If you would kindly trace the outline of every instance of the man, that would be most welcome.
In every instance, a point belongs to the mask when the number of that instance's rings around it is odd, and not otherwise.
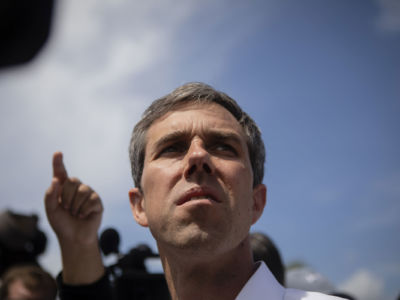
[[[251,118],[228,96],[202,83],[189,83],[178,88],[168,95],[154,102],[145,112],[142,119],[135,127],[131,138],[130,153],[132,173],[136,187],[129,191],[131,210],[137,223],[149,228],[156,241],[172,299],[332,299],[321,294],[287,290],[280,286],[263,263],[254,263],[249,238],[250,227],[261,217],[266,201],[266,188],[263,183],[264,147],[259,129]],[[60,242],[63,266],[62,280],[65,286],[85,285],[103,288],[105,277],[97,240],[97,233],[103,210],[99,196],[88,186],[82,183],[76,178],[69,178],[62,161],[62,153],[55,153],[53,160],[54,179],[45,196],[47,216]]]

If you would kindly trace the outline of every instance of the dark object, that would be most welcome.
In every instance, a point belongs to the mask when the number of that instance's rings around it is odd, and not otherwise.
[[[357,300],[352,296],[351,296],[346,293],[339,292],[333,293],[330,295],[340,297],[344,299],[353,300]]]
[[[9,211],[0,212],[0,277],[5,270],[14,265],[28,263],[33,264],[37,264],[37,256],[45,251],[47,239],[44,233],[37,227],[38,219],[37,215],[25,215],[19,214]]]
[[[125,270],[124,274],[116,280],[115,285],[115,299],[122,300],[134,299],[149,300],[171,300],[169,293],[164,274],[151,274],[140,272],[133,270]]]
[[[117,254],[119,254],[119,248],[120,238],[118,233],[115,229],[111,228],[107,228],[109,229],[104,230],[101,235],[100,238],[100,247],[104,255],[108,255],[112,253]]]
[[[0,0],[0,68],[25,63],[33,59],[45,43],[48,38],[50,31],[54,0]]]
[[[110,274],[114,299],[121,300],[135,299],[148,300],[156,299],[161,300],[169,300],[170,298],[168,289],[164,274],[154,274],[148,273],[145,264],[146,259],[159,257],[159,255],[152,252],[152,250],[146,244],[140,244],[124,255],[120,254],[119,249],[120,238],[118,232],[114,229],[110,228],[103,231],[100,237],[100,245],[102,252],[106,255],[113,253],[118,254],[119,258],[116,264],[107,267],[107,273]]]
[[[254,261],[264,261],[268,267],[279,283],[283,286],[285,285],[285,271],[280,254],[278,249],[272,241],[267,235],[260,233],[251,233],[250,236],[250,242],[253,254]]]
[[[139,271],[146,273],[147,273],[147,270],[145,264],[145,260],[148,258],[152,258],[159,257],[158,255],[153,253],[152,251],[147,245],[143,244],[139,244],[139,245],[132,249],[131,249],[129,253],[121,257],[118,263],[118,267],[122,269],[123,270],[128,271],[132,270]]]
[[[90,284],[80,285],[68,285],[63,282],[62,277],[62,272],[56,278],[59,294],[59,299],[64,300],[64,299],[83,300],[95,299],[96,300],[120,300],[113,297],[110,283],[107,274],[103,276],[97,281]]]

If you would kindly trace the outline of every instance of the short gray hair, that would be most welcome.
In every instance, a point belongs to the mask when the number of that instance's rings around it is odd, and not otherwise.
[[[235,100],[224,93],[216,90],[207,84],[195,82],[190,82],[179,87],[167,95],[154,101],[144,112],[141,119],[136,125],[133,130],[130,142],[129,152],[132,176],[136,187],[141,188],[140,183],[143,171],[144,165],[146,142],[146,134],[152,123],[167,113],[178,109],[182,106],[189,103],[197,104],[202,103],[217,103],[226,109],[232,114],[242,127],[247,138],[247,145],[253,173],[253,187],[262,183],[264,173],[265,151],[264,145],[259,128],[249,115],[242,110]]]

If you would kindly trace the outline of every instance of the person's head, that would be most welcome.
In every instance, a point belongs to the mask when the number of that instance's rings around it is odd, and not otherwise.
[[[38,227],[38,215],[27,215],[14,212],[9,210],[4,211],[0,212],[0,276],[10,267],[16,264],[33,264],[37,263],[37,256],[45,251],[47,240],[46,235]]]
[[[214,103],[220,105],[230,112],[239,123],[243,130],[246,136],[246,140],[253,172],[253,187],[262,183],[264,174],[265,152],[264,144],[261,137],[261,132],[256,124],[249,115],[242,110],[235,100],[224,93],[216,90],[210,86],[203,83],[193,82],[182,85],[167,95],[154,101],[144,112],[140,121],[136,124],[131,137],[129,152],[132,176],[136,187],[141,188],[141,180],[146,152],[147,136],[148,130],[154,122],[169,112],[176,110],[186,105],[193,104],[210,104]]]
[[[149,226],[157,242],[164,241],[168,245],[173,244],[178,247],[182,247],[207,244],[211,248],[215,247],[214,243],[239,243],[248,236],[249,227],[261,216],[266,201],[266,189],[262,182],[265,153],[260,131],[253,120],[242,110],[235,101],[225,94],[217,91],[207,85],[199,83],[189,83],[175,90],[170,94],[154,102],[145,112],[142,119],[134,128],[130,146],[130,154],[132,173],[136,187],[130,191],[131,205],[136,221],[143,226]]]
[[[277,280],[281,285],[285,285],[285,269],[278,249],[273,242],[267,235],[260,233],[251,233],[250,236],[250,242],[253,254],[254,261],[264,261],[270,270]]]
[[[0,299],[9,300],[17,299],[20,300],[56,300],[57,290],[56,282],[52,276],[38,266],[34,265],[24,265],[22,266],[16,266],[11,268],[4,274],[0,291]]]

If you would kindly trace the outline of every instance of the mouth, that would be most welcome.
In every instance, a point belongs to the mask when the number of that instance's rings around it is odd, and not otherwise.
[[[177,206],[184,204],[188,202],[200,201],[204,200],[210,202],[214,202],[219,203],[220,201],[219,200],[213,192],[209,189],[201,187],[197,187],[191,189],[184,193],[185,194],[181,197],[179,199],[176,203]]]

